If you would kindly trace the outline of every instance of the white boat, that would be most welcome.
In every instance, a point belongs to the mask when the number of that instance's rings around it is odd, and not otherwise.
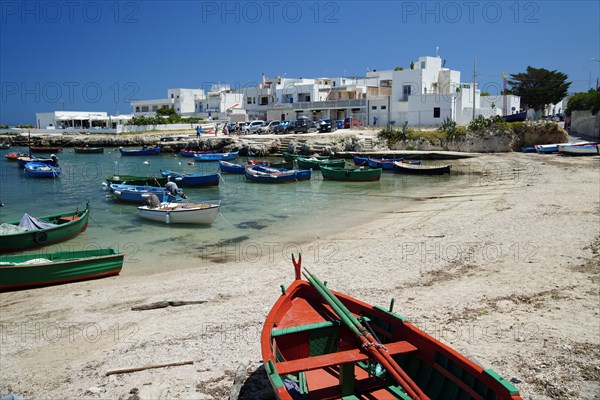
[[[206,203],[196,204],[166,203],[161,203],[157,207],[153,207],[146,205],[138,207],[140,217],[151,220],[168,224],[175,223],[198,224],[212,224],[218,216],[220,208],[220,201],[211,201]]]
[[[595,155],[599,154],[599,150],[598,145],[589,144],[591,145],[559,145],[558,149],[559,153],[567,155]]]

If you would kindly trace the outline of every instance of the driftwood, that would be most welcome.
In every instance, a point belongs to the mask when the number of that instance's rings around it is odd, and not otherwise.
[[[179,366],[193,364],[194,361],[184,361],[180,362],[176,362],[172,363],[162,364],[149,365],[140,367],[130,368],[114,370],[107,371],[105,375],[107,376],[115,374],[119,374],[135,372],[149,369],[162,368],[174,366]]]
[[[244,381],[246,377],[247,370],[247,366],[245,363],[241,363],[238,367],[235,374],[234,381],[233,385],[230,392],[229,400],[238,400]]]
[[[138,311],[157,309],[161,308],[165,308],[169,306],[175,307],[187,305],[202,304],[207,301],[203,300],[201,301],[164,301],[152,303],[144,305],[136,306],[132,307],[131,310]]]

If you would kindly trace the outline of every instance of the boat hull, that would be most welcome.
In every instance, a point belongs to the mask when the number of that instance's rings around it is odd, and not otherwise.
[[[86,230],[89,218],[89,204],[85,210],[39,217],[38,219],[58,225],[53,227],[5,235],[0,235],[0,253],[14,252],[22,250],[41,247],[61,242],[69,239]],[[18,225],[19,221],[7,222],[12,225]]]
[[[434,166],[423,165],[406,163],[394,162],[394,172],[403,174],[420,175],[441,175],[445,174],[450,173],[451,167],[450,165]]]
[[[32,152],[39,153],[58,153],[62,152],[63,149],[60,147],[35,147],[34,146],[30,147],[30,149]]]
[[[111,184],[110,189],[115,199],[123,202],[138,203],[145,203],[151,195],[156,195],[160,202],[180,201],[181,197],[178,195],[172,195],[167,193],[166,189],[158,187]]]
[[[133,150],[129,150],[119,149],[122,156],[141,156],[156,155],[160,154],[162,148],[158,147],[153,147],[155,148],[143,149]]]
[[[118,275],[122,269],[124,254],[120,254],[113,248],[81,251],[61,252],[42,254],[7,256],[0,256],[0,291],[4,292],[73,282],[110,276]],[[32,264],[20,264],[34,259],[43,259],[51,261]],[[19,264],[21,265],[4,265],[5,263]]]
[[[194,160],[202,162],[221,161],[228,161],[237,158],[239,152],[231,152],[229,153],[203,153],[194,155]]]
[[[212,224],[218,216],[220,209],[220,204],[215,202],[208,204],[194,205],[167,203],[162,203],[160,207],[154,208],[147,206],[138,207],[139,212],[139,216],[145,219],[168,224]]]
[[[104,148],[100,147],[74,147],[74,151],[75,153],[92,154],[97,154],[104,153]]]
[[[23,156],[25,157],[18,157],[17,160],[18,165],[20,168],[24,168],[27,163],[34,162],[40,163],[52,166],[58,166],[58,161],[57,159],[49,158],[43,158],[27,156]]]
[[[307,398],[330,399],[351,398],[379,399],[410,398],[399,394],[405,392],[390,379],[385,379],[387,374],[377,367],[377,363],[368,364],[369,356],[354,333],[343,323],[332,309],[309,283],[298,279],[281,295],[266,317],[261,336],[262,356],[267,375],[279,399],[291,400],[297,395],[297,390]],[[406,321],[403,317],[380,307],[375,307],[345,295],[333,292],[342,304],[358,319],[369,326],[394,360],[425,394],[432,400],[443,400],[469,398],[474,394],[481,398],[493,398],[497,400],[521,400],[518,390],[492,370],[484,369],[478,365]],[[293,398],[290,391],[294,391],[290,377],[296,381],[296,394]]]
[[[345,160],[341,159],[342,160],[316,160],[299,157],[296,161],[299,169],[312,169],[317,170],[321,168],[321,166],[326,166],[336,168],[343,168],[345,165]]]
[[[598,145],[558,145],[558,152],[562,154],[575,156],[598,155],[599,153]]]
[[[180,174],[174,171],[166,170],[161,170],[162,177],[167,177],[170,181],[175,182],[178,186],[185,187],[193,187],[214,186],[218,186],[220,181],[220,174]]]
[[[45,164],[34,162],[26,163],[24,169],[26,175],[33,178],[55,178],[59,177],[62,171],[60,167],[47,165]]]
[[[245,165],[241,164],[232,163],[225,161],[219,161],[219,167],[221,171],[221,172],[225,173],[238,174],[244,174],[245,169]]]
[[[353,168],[349,169],[343,168],[333,168],[322,166],[321,171],[323,178],[327,180],[344,181],[353,182],[376,181],[380,179],[382,172],[382,168]]]
[[[311,170],[293,170],[277,169],[260,165],[256,165],[252,166],[247,166],[245,170],[245,176],[247,180],[262,183],[286,183],[304,180],[309,180],[311,177]]]

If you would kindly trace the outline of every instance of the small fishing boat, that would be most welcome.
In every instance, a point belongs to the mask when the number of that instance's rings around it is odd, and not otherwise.
[[[89,203],[83,211],[75,210],[75,211],[49,215],[36,218],[26,214],[18,221],[3,223],[0,227],[0,253],[4,253],[39,247],[57,243],[69,239],[86,230],[88,224],[89,214]]]
[[[318,170],[322,166],[342,168],[345,166],[345,160],[341,159],[334,159],[336,160],[328,159],[323,159],[323,160],[315,158],[308,158],[298,157],[296,160],[300,169],[313,169]]]
[[[40,146],[31,146],[30,149],[31,152],[42,153],[58,153],[62,152],[63,149],[60,147]]]
[[[527,111],[524,111],[524,112],[503,116],[503,119],[507,122],[521,122],[526,120],[527,116]]]
[[[366,157],[355,155],[353,157],[353,161],[355,166],[368,166],[368,162],[369,158],[368,156]]]
[[[334,168],[325,166],[321,166],[321,171],[323,178],[329,180],[358,182],[363,181],[376,181],[380,179],[382,171],[382,168],[369,168],[363,167],[346,169],[348,168]]]
[[[42,158],[30,155],[24,155],[26,156],[18,157],[17,159],[17,163],[19,168],[24,168],[27,163],[34,162],[40,163],[52,166],[58,166],[58,158],[54,155],[53,155],[49,158]]]
[[[237,158],[239,152],[230,152],[228,153],[202,153],[194,155],[194,160],[203,162],[214,161],[228,161]]]
[[[95,154],[104,153],[104,148],[100,147],[91,147],[86,146],[82,147],[74,147],[74,152],[76,153],[91,154]]]
[[[205,202],[207,203],[196,204],[162,203],[155,207],[148,205],[138,207],[140,217],[158,222],[163,222],[167,224],[175,223],[188,224],[212,224],[218,216],[220,209],[220,201]]]
[[[544,154],[557,153],[559,145],[574,144],[572,143],[566,143],[558,144],[554,143],[556,144],[552,144],[536,145],[534,146],[535,150],[539,153]]]
[[[219,167],[221,171],[221,172],[225,173],[238,174],[244,174],[245,168],[246,167],[244,164],[240,164],[232,163],[225,161],[219,161]]]
[[[558,145],[558,151],[560,154],[577,156],[578,155],[598,155],[598,145],[591,144],[589,145]]]
[[[269,161],[261,160],[254,160],[248,159],[247,161],[248,165],[264,165],[269,166],[274,168],[278,168],[293,169],[294,165],[294,161],[288,161],[280,162],[278,163]]]
[[[520,148],[520,151],[524,153],[536,153],[536,150],[534,146],[524,146]]]
[[[16,161],[21,157],[25,157],[29,155],[25,153],[16,152],[12,153],[9,153],[4,155],[5,158],[9,161]]]
[[[420,165],[402,162],[394,162],[395,167],[394,172],[403,174],[426,175],[442,175],[450,172],[451,166],[449,165]]]
[[[280,169],[269,167],[262,165],[254,165],[245,167],[245,176],[247,180],[263,183],[278,183],[293,182],[303,180],[309,180],[311,176],[311,170],[294,170]]]
[[[266,317],[261,336],[262,357],[266,373],[278,399],[284,400],[307,399],[356,399],[387,400],[391,399],[450,400],[466,399],[523,400],[516,387],[493,370],[484,368],[415,326],[393,311],[393,299],[389,308],[370,305],[354,298],[331,290],[313,274],[303,271],[308,282],[301,279],[301,257],[297,263],[294,257],[295,279],[287,289],[282,286],[282,293]]]
[[[170,194],[165,188],[150,186],[141,186],[121,184],[111,184],[109,188],[115,199],[125,202],[136,203],[145,203],[152,193],[162,202],[170,202],[181,201],[182,197],[178,194]]]
[[[168,178],[164,177],[150,177],[127,175],[111,175],[106,177],[106,181],[110,184],[124,184],[140,186],[153,186],[164,187],[168,181]]]
[[[2,292],[39,287],[54,285],[118,275],[121,271],[125,254],[120,254],[112,247],[79,251],[62,251],[46,254],[42,253],[13,255],[14,256],[0,256],[0,291]]]
[[[220,174],[183,174],[170,170],[164,170],[160,169],[161,173],[163,177],[167,177],[170,181],[175,182],[178,186],[187,187],[192,187],[215,186],[219,185],[220,179]]]
[[[53,166],[38,162],[30,162],[24,165],[25,173],[28,177],[39,178],[56,178],[60,176],[61,172],[61,168],[57,166]]]
[[[203,154],[212,152],[210,151],[198,151],[182,149],[179,153],[181,156],[188,157],[193,157],[197,154]]]
[[[161,150],[161,148],[157,146],[157,147],[150,148],[146,148],[134,150],[126,150],[122,148],[118,148],[122,156],[139,156],[156,155],[160,154]]]
[[[306,156],[284,152],[283,151],[283,156],[285,161],[292,161],[296,160],[301,157],[304,158],[315,158],[321,160],[326,160],[331,158],[328,156],[314,155],[310,156]]]
[[[11,145],[7,143],[0,143],[0,150],[10,149],[10,147]]]
[[[394,168],[394,162],[403,162],[405,158],[399,157],[397,158],[368,158],[367,163],[370,168],[381,168],[385,170],[393,170]]]

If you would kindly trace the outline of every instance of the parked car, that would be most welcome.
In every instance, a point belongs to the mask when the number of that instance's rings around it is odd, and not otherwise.
[[[332,132],[336,130],[337,130],[337,125],[335,121],[330,119],[320,119],[317,124],[317,128],[319,132]]]
[[[278,134],[287,134],[294,133],[293,129],[293,125],[291,121],[281,121],[275,128],[275,133]]]
[[[258,133],[263,134],[273,133],[275,132],[275,128],[279,125],[280,121],[278,120],[274,120],[272,121],[268,121],[265,126],[260,126],[257,130]]]
[[[259,120],[255,120],[251,121],[245,125],[244,130],[246,134],[255,133],[257,132],[260,127],[266,126],[266,125],[265,121]]]
[[[316,131],[317,129],[315,122],[306,118],[299,118],[293,122],[293,129],[294,133],[307,133],[311,131]]]

